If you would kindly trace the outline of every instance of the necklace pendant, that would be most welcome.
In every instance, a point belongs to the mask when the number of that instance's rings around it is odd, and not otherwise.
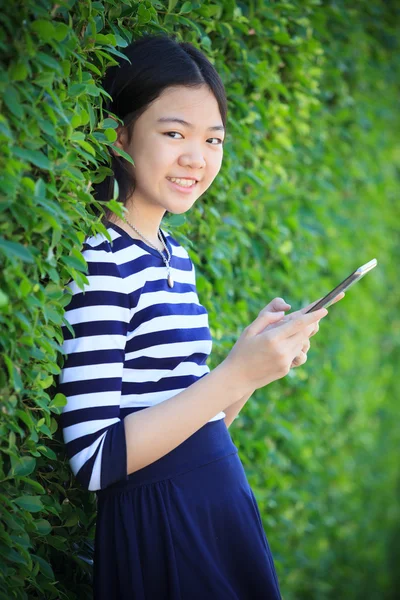
[[[172,277],[170,273],[168,275],[168,284],[171,289],[174,286],[174,282]]]

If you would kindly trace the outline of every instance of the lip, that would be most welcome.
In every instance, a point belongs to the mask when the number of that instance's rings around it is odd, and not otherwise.
[[[167,178],[182,179],[190,180],[198,182],[199,180],[197,178],[185,176],[167,176]]]
[[[196,183],[190,187],[185,187],[171,181],[170,179],[166,178],[169,184],[176,190],[186,194],[189,194],[195,189],[198,182],[196,179],[192,178],[184,178],[186,179],[190,179]]]

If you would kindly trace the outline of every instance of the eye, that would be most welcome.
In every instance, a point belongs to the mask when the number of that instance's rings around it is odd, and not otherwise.
[[[173,135],[177,134],[175,135],[182,135],[178,132],[170,131],[172,132],[167,132],[163,135],[171,136],[171,134]],[[178,138],[171,138],[174,139],[180,139]]]
[[[214,145],[221,145],[223,144],[223,140],[219,138],[208,138],[212,140],[217,140],[217,143],[211,144]]]
[[[171,137],[177,135],[183,137],[179,132],[173,131],[169,131],[171,132],[167,132],[163,134],[170,137],[173,139],[178,139],[180,138],[173,137]],[[223,144],[223,140],[215,137],[216,138],[210,138],[206,141],[212,140],[216,140],[216,142],[214,142],[210,145],[221,145]]]

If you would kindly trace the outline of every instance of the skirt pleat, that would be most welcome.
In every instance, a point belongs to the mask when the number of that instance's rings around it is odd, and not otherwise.
[[[236,448],[223,420],[208,423],[174,450],[157,461],[104,490],[97,492],[98,502],[94,566],[94,600],[281,600],[279,586],[272,556],[264,530],[256,500],[248,482]]]

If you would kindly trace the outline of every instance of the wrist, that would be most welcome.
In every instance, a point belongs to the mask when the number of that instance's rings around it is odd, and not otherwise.
[[[231,362],[228,357],[217,367],[222,374],[228,390],[231,401],[230,404],[233,404],[238,401],[244,396],[249,396],[254,392],[254,387],[247,381],[236,367]]]

